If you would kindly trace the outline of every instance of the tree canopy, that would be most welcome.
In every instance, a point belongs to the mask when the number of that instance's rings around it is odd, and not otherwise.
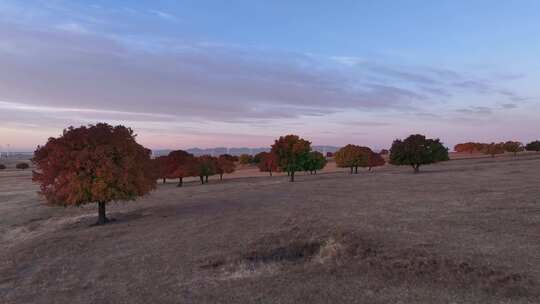
[[[46,144],[38,147],[32,160],[38,169],[33,173],[33,180],[39,184],[41,193],[50,204],[67,206],[94,203],[98,203],[99,209],[98,225],[108,222],[105,211],[105,204],[112,201],[134,200],[138,197],[146,194],[156,187],[156,178],[150,157],[151,152],[136,142],[136,136],[131,129],[121,126],[111,126],[104,123],[100,123],[95,125],[83,126],[77,128],[71,127],[63,131],[62,135],[57,138],[49,138]]]
[[[428,139],[423,135],[417,134],[415,135],[411,135],[404,140],[398,139],[394,141],[390,150],[390,163],[396,165],[409,165],[413,167],[415,173],[418,173],[421,165],[436,163],[437,162],[449,160],[448,149],[441,143],[439,139]]]

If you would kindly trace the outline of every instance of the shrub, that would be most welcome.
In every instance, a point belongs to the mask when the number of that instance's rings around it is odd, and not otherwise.
[[[415,135],[411,135],[404,140],[400,140],[398,139],[393,142],[390,152],[390,163],[396,165],[409,165],[413,167],[415,173],[418,173],[421,165],[434,163],[449,160],[448,149],[437,139],[428,139],[423,135],[417,134]]]
[[[29,164],[28,163],[20,162],[22,163],[17,163],[16,166],[17,170],[18,169],[24,170],[29,168]]]
[[[277,156],[279,165],[282,171],[286,171],[290,177],[290,181],[294,183],[295,172],[302,170],[311,150],[311,143],[308,141],[303,139],[296,135],[287,135],[281,137],[272,145],[271,152]]]
[[[534,141],[533,141],[527,144],[525,148],[527,151],[531,151],[540,152],[540,141],[538,140]]]
[[[45,145],[38,147],[34,154],[33,163],[37,166],[37,170],[33,173],[33,181],[40,184],[40,192],[50,204],[67,206],[72,204],[77,206],[90,203],[97,203],[99,208],[97,224],[104,224],[110,221],[106,216],[106,203],[113,201],[126,200],[134,200],[138,197],[146,194],[156,187],[156,179],[152,169],[153,164],[150,157],[151,152],[136,142],[132,129],[121,126],[113,126],[103,123],[99,124],[66,129],[60,137],[56,138],[51,137]]]

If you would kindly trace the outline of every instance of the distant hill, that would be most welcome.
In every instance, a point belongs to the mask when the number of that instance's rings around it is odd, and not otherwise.
[[[214,148],[193,148],[184,150],[196,156],[205,155],[210,155],[217,156],[223,154],[229,154],[237,156],[243,154],[247,154],[254,155],[261,152],[268,152],[271,147],[246,148],[248,147],[234,147],[230,148],[222,147],[216,147]],[[339,147],[331,146],[312,146],[313,150],[318,151],[322,153],[331,152],[333,153],[339,149]],[[173,150],[167,149],[163,149],[161,150],[153,150],[153,155],[154,157],[166,155]]]

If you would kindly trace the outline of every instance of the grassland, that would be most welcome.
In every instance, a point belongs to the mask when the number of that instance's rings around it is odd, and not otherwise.
[[[135,202],[111,204],[107,209],[117,222],[101,227],[89,227],[95,221],[96,205],[77,208],[47,207],[36,194],[37,188],[30,181],[30,171],[6,170],[0,173],[0,303],[462,303],[540,303],[540,155],[529,154],[516,157],[478,158],[457,160],[421,168],[424,172],[415,175],[410,168],[387,166],[353,176],[333,166],[316,176],[300,174],[294,184],[282,176],[269,177],[252,169],[243,169],[222,181],[213,178],[208,185],[200,185],[194,180],[178,189],[172,181],[146,197]]]

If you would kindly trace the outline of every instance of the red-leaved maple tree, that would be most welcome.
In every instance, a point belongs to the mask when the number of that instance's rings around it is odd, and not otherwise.
[[[77,128],[71,127],[63,131],[62,135],[57,138],[49,138],[47,144],[38,147],[32,160],[38,169],[33,172],[33,180],[39,184],[41,193],[50,204],[67,206],[72,205],[77,206],[90,203],[97,203],[99,207],[98,225],[110,221],[106,216],[106,203],[113,201],[124,201],[133,200],[148,193],[156,187],[156,176],[150,156],[152,152],[136,142],[135,135],[131,129],[123,126],[111,126],[104,123],[100,123],[95,125],[83,126]]]

